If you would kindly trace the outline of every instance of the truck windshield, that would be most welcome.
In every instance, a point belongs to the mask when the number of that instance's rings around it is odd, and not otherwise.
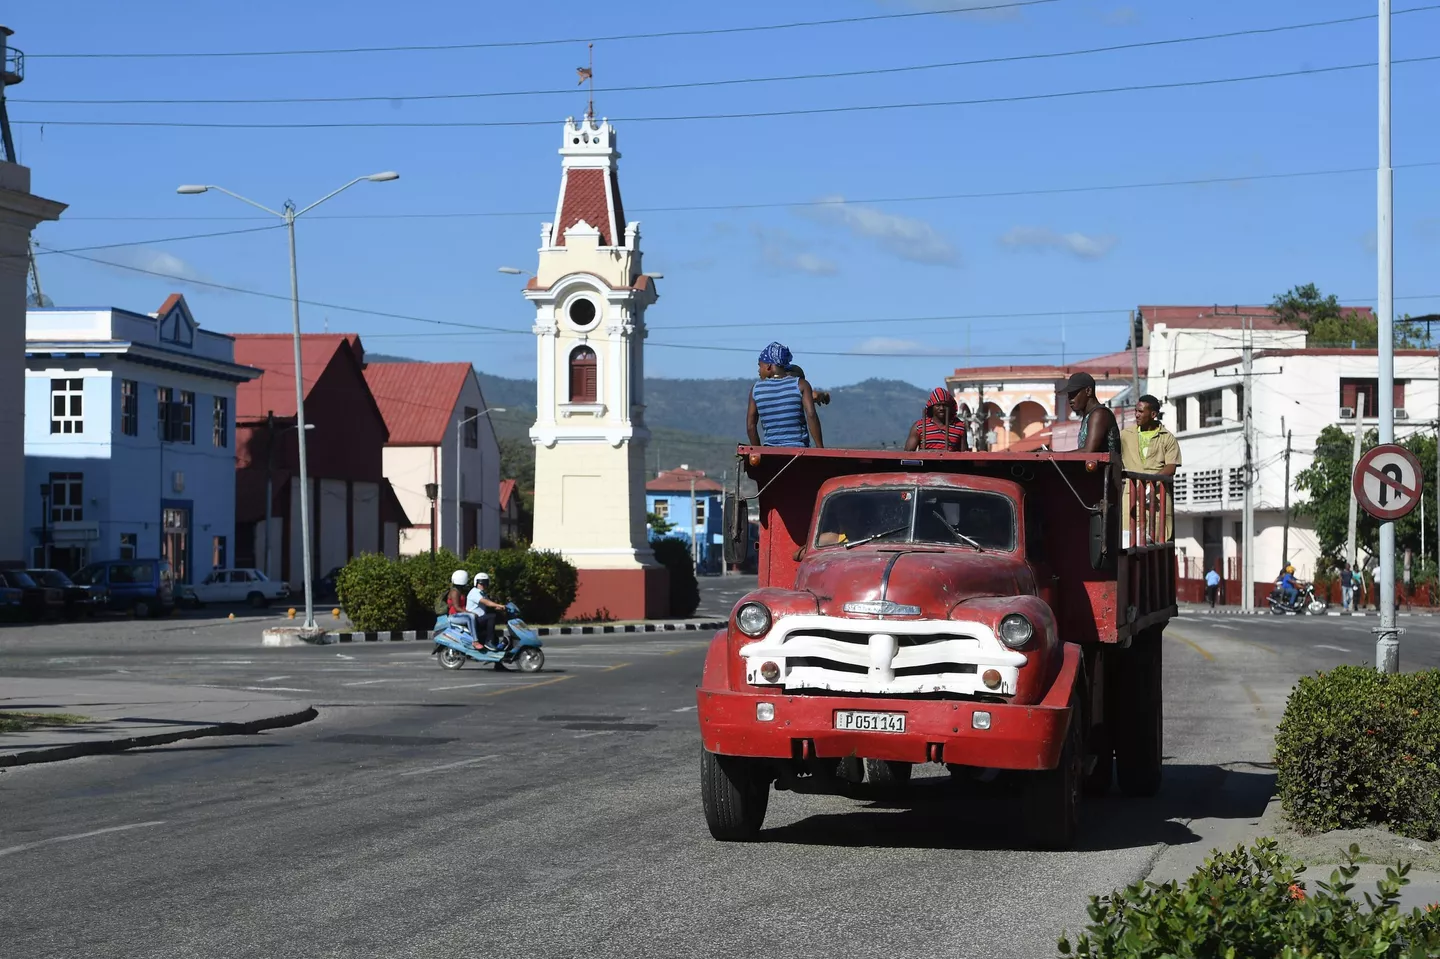
[[[840,491],[827,497],[822,507],[814,542],[815,547],[840,546],[873,538],[885,542],[918,542],[1002,551],[1014,551],[1016,537],[1015,508],[1011,499],[1003,494],[955,488],[893,488]]]

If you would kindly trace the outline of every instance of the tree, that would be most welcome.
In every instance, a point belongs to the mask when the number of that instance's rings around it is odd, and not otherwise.
[[[657,513],[651,512],[647,512],[647,525],[650,531],[654,536],[663,537],[675,529],[675,524],[671,522],[666,518],[662,517]]]
[[[533,495],[535,471],[535,452],[533,444],[527,439],[506,438],[499,439],[498,443],[500,451],[500,472],[502,477],[515,479],[518,488],[528,496]]]
[[[1295,476],[1295,488],[1308,494],[1307,500],[1293,508],[1296,515],[1312,518],[1323,555],[1332,559],[1343,557],[1348,537],[1348,513],[1352,487],[1353,434],[1335,425],[1324,427],[1318,439],[1312,464]],[[1422,465],[1427,524],[1435,524],[1436,441],[1434,436],[1415,434],[1400,443],[1416,455]],[[1396,542],[1397,554],[1408,548],[1419,554],[1421,542],[1420,512],[1418,508],[1396,523]],[[1360,509],[1357,514],[1357,545],[1373,553],[1378,545],[1379,522]],[[1362,438],[1362,451],[1378,445],[1378,433],[1372,429]]]
[[[1280,319],[1293,324],[1308,333],[1308,346],[1350,346],[1375,348],[1378,343],[1378,322],[1374,317],[1350,308],[1342,307],[1334,294],[1323,295],[1314,283],[1294,287],[1273,299],[1271,308]],[[1409,322],[1407,317],[1401,317],[1393,327],[1394,346],[1398,348],[1416,348],[1428,345],[1428,337],[1418,324]]]

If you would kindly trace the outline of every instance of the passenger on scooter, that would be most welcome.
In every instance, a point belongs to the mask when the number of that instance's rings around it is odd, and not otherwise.
[[[447,613],[452,620],[458,620],[466,626],[473,637],[478,636],[478,620],[474,614],[466,611],[466,598],[461,588],[471,581],[469,575],[464,569],[453,571],[451,578],[452,585],[446,594]]]
[[[1295,570],[1293,565],[1287,565],[1280,581],[1280,589],[1287,605],[1294,607],[1298,596],[1298,590],[1294,574]]]
[[[498,615],[490,610],[506,610],[505,605],[490,600],[485,594],[489,584],[489,575],[483,571],[476,574],[466,602],[466,611],[474,617],[478,627],[474,634],[476,638],[474,645],[478,648],[500,648],[496,639],[495,621]]]

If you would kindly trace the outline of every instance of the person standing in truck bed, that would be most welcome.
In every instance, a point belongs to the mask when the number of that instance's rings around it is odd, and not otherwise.
[[[922,418],[912,425],[904,449],[908,451],[924,450],[960,452],[970,451],[964,423],[959,419],[956,400],[952,394],[942,386],[933,390],[928,399]]]
[[[823,448],[823,437],[811,387],[807,380],[789,375],[792,357],[790,350],[778,342],[771,342],[761,353],[758,360],[759,378],[752,388],[747,415],[747,432],[750,445],[759,446],[766,446]]]

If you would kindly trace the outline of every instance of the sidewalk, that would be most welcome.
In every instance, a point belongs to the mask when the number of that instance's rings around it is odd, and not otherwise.
[[[316,717],[316,710],[307,704],[246,691],[184,686],[167,686],[119,681],[62,680],[0,677],[0,711],[79,714],[92,721],[74,725],[0,734],[0,767],[52,761],[208,736],[242,734],[303,723]]]

